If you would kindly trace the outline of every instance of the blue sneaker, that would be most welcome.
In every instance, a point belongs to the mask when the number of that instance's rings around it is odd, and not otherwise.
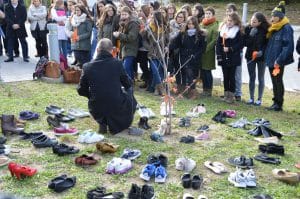
[[[160,183],[164,183],[166,180],[167,174],[166,169],[162,166],[160,166],[156,168],[155,173],[155,182]]]
[[[124,149],[123,153],[121,157],[122,158],[126,159],[133,160],[137,158],[141,155],[141,151],[136,149],[126,149],[128,148]]]
[[[150,136],[151,140],[155,141],[156,142],[165,142],[163,140],[163,136],[156,132],[153,132]]]
[[[140,173],[140,178],[141,178],[146,181],[149,181],[152,176],[154,176],[156,169],[155,165],[153,164],[147,164],[143,169],[141,175]]]

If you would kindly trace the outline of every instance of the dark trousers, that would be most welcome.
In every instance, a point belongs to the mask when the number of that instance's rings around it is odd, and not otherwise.
[[[90,51],[76,50],[74,50],[74,54],[75,58],[77,61],[78,65],[82,68],[83,64],[84,64],[90,61]]]
[[[274,103],[282,107],[284,99],[283,100],[284,92],[284,87],[283,80],[284,66],[280,67],[280,72],[277,76],[273,76],[272,73],[274,68],[269,68],[269,70],[272,82],[273,88],[273,99]]]
[[[36,41],[36,45],[37,53],[39,56],[40,57],[44,56],[48,57],[48,52],[47,35],[47,31],[42,31],[38,29],[34,31],[32,31],[32,35],[35,39]]]
[[[226,67],[222,66],[224,86],[224,91],[228,91],[234,93],[235,91],[235,76],[236,66],[234,66]]]
[[[13,59],[13,52],[15,45],[16,42],[20,41],[22,49],[22,54],[24,59],[27,58],[28,58],[28,45],[26,39],[26,37],[17,37],[17,35],[16,34],[12,34],[14,35],[10,35],[7,39],[8,39],[7,47],[8,51],[8,57],[12,59]],[[16,51],[15,53],[17,54]]]
[[[151,75],[150,70],[148,66],[148,56],[147,58],[148,51],[138,51],[137,57],[136,58],[136,62],[141,64],[139,65],[141,69],[143,74],[142,75],[141,80],[142,78],[145,82],[149,83]]]
[[[203,89],[212,89],[213,85],[213,78],[211,70],[207,70],[201,69],[201,73],[200,73],[203,85]]]
[[[14,46],[13,50],[14,50],[15,55],[19,55],[20,54],[19,49],[19,45],[18,40],[15,40]],[[5,52],[8,56],[8,39],[7,35],[4,39],[3,37],[3,43],[5,51]],[[6,31],[6,27],[7,27],[6,25],[2,25],[2,28],[5,33]]]

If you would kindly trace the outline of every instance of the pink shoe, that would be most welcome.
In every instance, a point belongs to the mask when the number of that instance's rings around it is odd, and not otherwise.
[[[224,111],[226,115],[228,118],[232,118],[236,117],[236,111],[234,110],[226,110]]]
[[[54,129],[55,135],[59,136],[62,135],[74,135],[78,133],[78,130],[75,128],[59,127],[55,127]]]
[[[210,136],[208,132],[204,132],[195,137],[196,140],[209,140],[210,138]]]

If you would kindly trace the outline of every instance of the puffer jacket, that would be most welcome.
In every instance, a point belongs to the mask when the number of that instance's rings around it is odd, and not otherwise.
[[[246,52],[245,57],[247,60],[247,61],[252,60],[252,55],[253,51],[262,51],[262,53],[264,53],[267,43],[266,33],[268,32],[259,27],[257,28],[258,32],[253,37],[249,35],[252,28],[250,25],[245,28],[245,33],[244,37],[245,45],[247,48]],[[257,58],[256,61],[264,61],[264,56],[260,56],[262,57]]]
[[[132,56],[136,57],[137,55],[139,45],[139,41],[138,37],[139,33],[139,23],[137,19],[133,18],[131,19],[130,19],[128,23],[123,26],[120,27],[121,32],[120,33],[119,37],[121,45],[121,54],[123,58],[127,57],[128,56]]]
[[[278,31],[273,33],[270,38],[267,45],[265,53],[265,65],[273,69],[275,62],[281,66],[284,66],[293,63],[294,59],[293,60],[294,43],[293,30],[290,24],[286,24]]]

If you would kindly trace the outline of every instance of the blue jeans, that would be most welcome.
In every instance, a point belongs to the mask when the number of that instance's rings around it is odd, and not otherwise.
[[[235,96],[242,96],[242,63],[241,65],[236,67],[235,76]],[[242,60],[243,56],[243,52],[240,53],[240,57]]]
[[[160,84],[162,81],[161,75],[159,71],[160,71],[161,65],[161,64],[160,60],[156,59],[152,59],[148,60],[150,61],[150,66],[152,73],[152,77],[151,88],[154,89],[155,89],[156,85]]]
[[[98,38],[97,39],[98,35],[98,31],[97,27],[93,27],[92,32],[92,38],[91,45],[91,49],[90,53],[91,59],[92,60],[96,49]]]
[[[123,61],[123,66],[127,74],[133,82],[134,78],[134,75],[133,66],[135,63],[135,57],[133,56],[128,56],[124,58]]]
[[[67,42],[69,41],[65,40],[59,40],[59,45],[60,53],[62,53],[65,57],[66,59],[67,57]]]
[[[249,83],[250,99],[254,100],[255,87],[256,73],[256,66],[257,64],[258,72],[258,80],[259,84],[258,89],[258,100],[261,100],[263,95],[264,88],[265,82],[264,84],[265,67],[264,62],[260,61],[258,62],[252,62],[247,65],[248,69],[249,77]]]
[[[213,78],[211,70],[207,70],[201,69],[201,76],[203,83],[203,89],[212,89],[213,85]]]

